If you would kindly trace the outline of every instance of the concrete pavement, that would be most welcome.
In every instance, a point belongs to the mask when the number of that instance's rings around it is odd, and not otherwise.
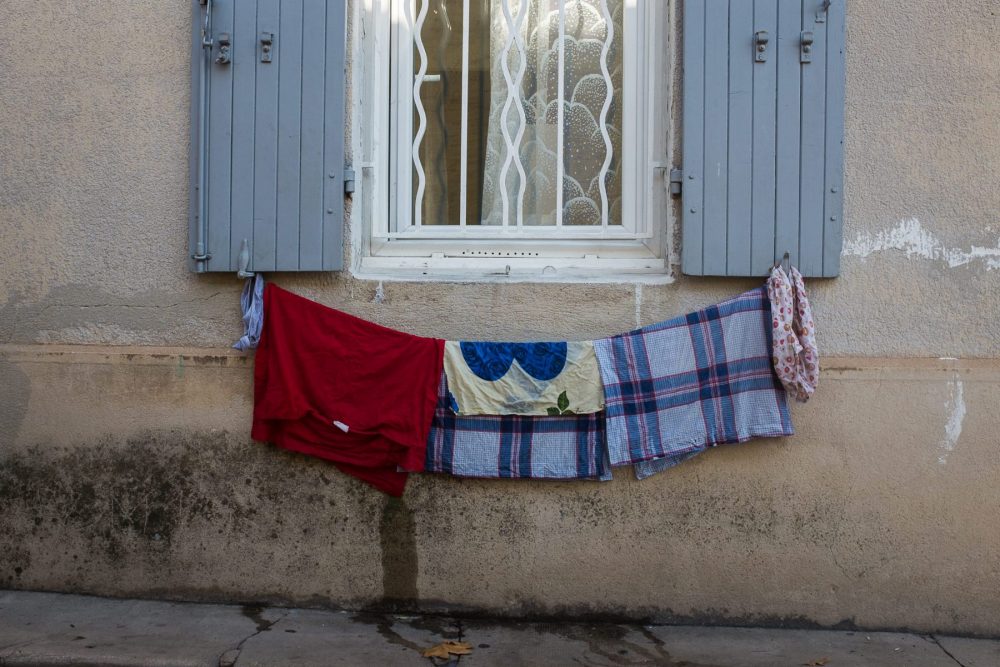
[[[120,600],[46,593],[0,592],[0,666],[36,666],[75,665],[169,667],[246,667],[284,665],[426,666],[436,664],[480,666],[659,665],[670,667],[792,667],[803,665],[835,667],[995,667],[1000,664],[1000,642],[916,634],[567,623],[526,623],[456,619],[431,615],[410,616],[277,608]],[[421,657],[421,651],[451,638],[472,644],[472,653],[447,663]]]

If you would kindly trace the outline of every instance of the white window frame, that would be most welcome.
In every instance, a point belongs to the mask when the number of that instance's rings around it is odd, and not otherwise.
[[[437,277],[470,278],[525,275],[529,278],[594,277],[635,274],[663,274],[667,273],[669,202],[667,172],[671,48],[669,44],[671,3],[660,0],[624,0],[623,127],[622,226],[574,227],[574,238],[564,238],[557,229],[450,225],[413,227],[407,223],[412,208],[411,177],[412,128],[409,122],[393,123],[393,117],[411,118],[412,95],[392,95],[404,85],[393,86],[393,79],[412,81],[412,64],[407,58],[412,48],[397,49],[404,55],[395,58],[397,36],[409,40],[403,3],[416,0],[357,0],[354,26],[353,127],[355,166],[360,172],[352,211],[353,269],[359,274]],[[400,215],[402,231],[393,231],[393,215]]]

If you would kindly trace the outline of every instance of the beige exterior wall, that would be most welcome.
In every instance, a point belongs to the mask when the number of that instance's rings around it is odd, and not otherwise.
[[[416,477],[402,502],[390,501],[329,468],[249,441],[251,363],[225,349],[239,335],[238,282],[234,276],[187,273],[188,2],[0,2],[0,367],[0,586],[116,594],[370,606],[388,599],[415,606],[509,613],[605,615],[728,622],[835,623],[1000,635],[1000,520],[1000,187],[1000,11],[993,0],[848,2],[848,33],[845,245],[841,278],[811,283],[826,371],[813,402],[793,408],[797,437],[713,451],[665,475],[638,483],[623,469],[611,484],[538,484]],[[403,331],[452,338],[593,338],[686,312],[747,288],[753,281],[684,278],[665,285],[382,283],[385,299],[375,300],[377,284],[344,274],[276,275],[275,281],[314,299]]]

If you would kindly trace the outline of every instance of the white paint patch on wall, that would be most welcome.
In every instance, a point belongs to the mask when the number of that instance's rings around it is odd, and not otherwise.
[[[963,424],[967,409],[964,400],[962,380],[957,379],[949,383],[950,395],[945,404],[948,414],[948,418],[946,422],[944,438],[940,444],[941,452],[938,459],[939,464],[945,465],[949,454],[954,450],[962,431]]]
[[[982,261],[988,270],[1000,269],[1000,238],[996,247],[987,247],[973,246],[967,251],[957,248],[946,248],[931,231],[924,229],[917,218],[909,218],[901,221],[896,227],[873,234],[866,232],[859,235],[853,240],[845,240],[842,254],[866,258],[873,254],[889,250],[897,250],[905,252],[908,258],[915,257],[944,262],[951,268],[963,266],[976,261]]]
[[[641,327],[641,313],[643,298],[643,294],[642,292],[643,288],[642,284],[635,284],[635,325],[637,329]]]

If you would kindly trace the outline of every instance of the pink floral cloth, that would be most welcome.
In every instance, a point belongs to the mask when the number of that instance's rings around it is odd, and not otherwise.
[[[789,395],[799,402],[806,402],[815,391],[819,377],[819,360],[815,337],[815,325],[802,277],[796,268],[790,267],[790,275],[785,273],[781,266],[775,266],[766,284],[771,305],[773,329],[772,358],[775,371]]]

